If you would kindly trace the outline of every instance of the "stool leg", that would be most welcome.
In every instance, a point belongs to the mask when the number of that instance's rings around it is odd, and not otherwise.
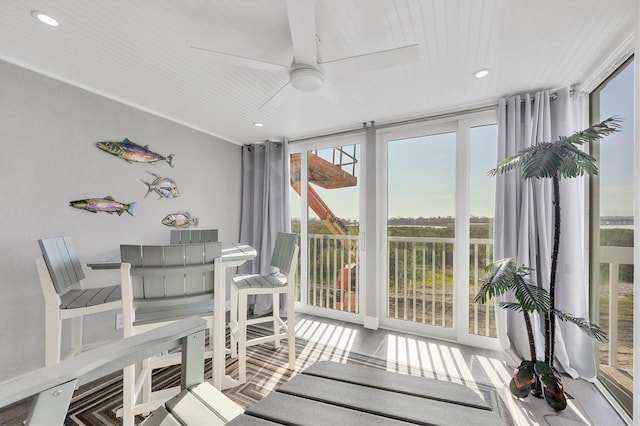
[[[47,315],[48,311],[45,316],[46,320],[45,327],[45,366],[49,366],[57,364],[60,360],[61,344],[61,321],[59,318],[57,311],[55,315]]]
[[[136,401],[136,397],[134,389],[136,380],[135,376],[136,372],[136,365],[133,364],[123,369],[123,410],[122,421],[124,426],[135,425],[134,418],[134,406]]]
[[[232,283],[230,287],[230,321],[229,325],[230,331],[230,350],[231,358],[236,358],[238,355],[237,351],[238,331],[238,290],[234,284]]]
[[[83,329],[83,318],[80,316],[71,318],[71,352],[74,356],[78,354],[82,351]]]
[[[279,321],[280,317],[280,294],[275,292],[272,296],[273,303],[272,301],[273,329],[274,336],[278,336],[280,333],[280,325]],[[280,348],[280,339],[276,338],[274,341],[274,348]]]
[[[239,382],[244,384],[246,381],[246,365],[247,335],[247,302],[248,296],[247,292],[239,290],[238,293],[238,356]]]
[[[288,344],[289,354],[289,370],[295,370],[295,360],[296,356],[295,347],[295,301],[294,296],[292,291],[288,291],[286,295],[287,317]]]
[[[142,361],[141,375],[146,373],[145,379],[143,383],[141,391],[142,391],[142,402],[145,403],[151,401],[152,393],[152,375],[153,371],[151,367],[150,368],[151,360],[148,358]]]

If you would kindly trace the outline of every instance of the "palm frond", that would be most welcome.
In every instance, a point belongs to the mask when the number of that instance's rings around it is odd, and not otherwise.
[[[521,276],[524,277],[529,275],[533,269],[524,265],[520,265],[516,270],[516,273]]]
[[[565,321],[570,322],[574,324],[581,330],[588,335],[592,337],[601,342],[607,341],[607,332],[601,328],[596,324],[592,323],[584,318],[580,318],[576,317],[571,314],[563,312],[557,309],[554,309],[553,312],[561,321]]]
[[[584,175],[585,173],[591,175],[598,175],[598,169],[596,165],[596,159],[573,145],[569,144],[562,147],[564,160],[557,172],[559,177],[568,178],[572,178]]]
[[[514,259],[507,258],[505,259],[501,259],[487,265],[485,269],[486,273],[481,286],[474,300],[475,303],[486,303],[486,301],[496,296],[502,295],[512,288],[512,283],[514,278],[517,274]]]
[[[521,153],[519,153],[514,156],[507,157],[501,161],[495,169],[489,170],[488,175],[491,176],[501,175],[510,171],[520,166],[521,158]]]
[[[622,120],[618,117],[614,116],[606,119],[599,123],[593,125],[586,129],[579,131],[564,139],[568,143],[576,145],[580,145],[593,142],[601,139],[604,137],[614,133],[620,131]]]
[[[549,292],[545,289],[532,284],[525,283],[521,276],[520,279],[516,281],[514,291],[516,299],[522,306],[526,310],[529,312],[536,312],[547,313],[551,308],[551,301]]]
[[[521,304],[517,302],[498,302],[498,306],[502,308],[507,309],[518,312],[522,312],[523,308]]]
[[[536,178],[536,179],[553,177],[561,166],[564,160],[561,150],[557,148],[554,144],[546,142],[542,142],[532,146],[533,149],[529,151],[527,156],[522,159],[522,178],[527,179]]]
[[[593,175],[597,174],[596,160],[588,154],[580,150],[577,146],[599,140],[606,136],[619,131],[621,119],[615,117],[611,117],[584,130],[575,133],[568,137],[562,137],[554,143],[546,142],[540,142],[528,148],[519,151],[516,155],[508,157],[501,161],[496,168],[487,172],[491,176],[500,175],[515,169],[522,169],[522,179],[534,179],[559,177],[570,178],[586,174]]]

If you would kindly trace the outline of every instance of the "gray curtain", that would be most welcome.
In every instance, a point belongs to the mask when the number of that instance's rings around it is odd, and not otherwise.
[[[525,265],[534,269],[530,278],[535,283],[548,289],[553,241],[552,191],[550,179],[521,181],[518,170],[497,177],[494,244],[494,259],[514,258],[518,265]],[[538,142],[551,142],[586,127],[586,108],[583,94],[572,92],[567,88],[556,92],[556,100],[551,100],[550,91],[539,91],[534,96],[526,95],[500,99],[498,107],[498,161]],[[580,317],[588,318],[588,256],[586,239],[585,210],[586,178],[561,179],[561,237],[557,278],[556,307]],[[556,366],[573,376],[593,380],[595,376],[595,359],[591,339],[573,325],[556,321]],[[510,348],[522,358],[529,359],[528,343],[522,314],[496,308],[499,338],[504,348]],[[544,324],[540,317],[532,316],[538,359],[544,359]]]
[[[258,254],[252,262],[247,262],[238,269],[240,273],[269,273],[273,271],[270,265],[271,256],[275,243],[277,232],[290,232],[290,196],[289,187],[290,181],[288,145],[287,141],[279,142],[273,142],[269,141],[261,145],[247,145],[242,147],[242,198],[240,234],[240,242],[250,245],[256,249]],[[255,315],[259,315],[271,312],[272,306],[272,299],[270,295],[255,297],[253,311]],[[286,307],[283,300],[280,307]]]

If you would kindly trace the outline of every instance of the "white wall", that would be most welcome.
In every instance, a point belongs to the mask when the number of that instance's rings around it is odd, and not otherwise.
[[[37,239],[65,235],[70,235],[83,262],[117,254],[120,243],[168,244],[169,228],[160,223],[167,213],[188,210],[200,219],[199,228],[218,228],[221,241],[235,241],[239,238],[241,159],[241,147],[22,68],[0,61],[0,381],[44,365],[44,302],[34,262],[40,252]],[[156,164],[128,163],[98,149],[94,143],[101,141],[120,141],[126,137],[163,155],[175,154],[172,168],[165,162]],[[122,202],[137,202],[136,217],[93,213],[68,207],[69,201],[109,195]],[[140,180],[152,181],[146,170],[175,179],[181,194],[180,198],[159,200],[153,193],[144,198],[147,188]],[[115,331],[115,312],[101,315],[85,323],[85,340],[94,341],[120,336],[121,330]],[[93,271],[85,267],[88,286],[118,282],[118,272]],[[63,343],[68,346],[68,328],[64,328],[66,337]]]

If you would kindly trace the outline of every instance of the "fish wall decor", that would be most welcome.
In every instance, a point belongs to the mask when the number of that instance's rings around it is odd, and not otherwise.
[[[170,178],[160,176],[154,173],[148,171],[146,172],[150,174],[156,178],[151,184],[141,179],[141,181],[147,185],[148,189],[147,193],[145,194],[145,198],[154,191],[161,196],[157,199],[161,199],[162,197],[169,198],[174,198],[180,195],[175,181]]]
[[[164,225],[176,228],[187,228],[192,225],[197,226],[199,221],[197,217],[192,217],[190,212],[178,212],[176,213],[169,214],[161,221]]]
[[[172,161],[174,154],[165,157],[150,150],[148,146],[149,145],[141,146],[126,138],[121,142],[97,142],[96,144],[99,149],[121,158],[130,163],[136,162],[147,163],[154,163],[160,161],[166,161],[173,168]]]
[[[123,203],[115,200],[110,195],[103,198],[94,198],[72,201],[70,202],[69,206],[79,209],[83,209],[93,213],[96,213],[100,211],[109,213],[110,214],[116,213],[120,216],[125,211],[133,217],[135,214],[136,202],[128,203]]]

